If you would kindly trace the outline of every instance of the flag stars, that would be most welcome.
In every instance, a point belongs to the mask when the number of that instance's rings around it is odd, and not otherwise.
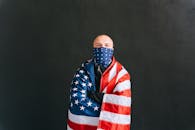
[[[87,80],[88,78],[89,77],[85,75],[84,78],[85,79]]]
[[[75,75],[77,78],[81,76],[78,74]]]
[[[75,81],[74,84],[77,85],[80,83],[77,81]]]
[[[79,89],[75,87],[71,90],[76,91]]]
[[[80,110],[83,110],[84,112],[85,107],[84,106],[80,106]]]
[[[74,92],[73,97],[76,97],[77,95],[77,93],[75,93]]]
[[[88,83],[88,86],[91,87],[92,85],[92,83]]]
[[[92,102],[90,101],[87,103],[88,107],[92,105]]]
[[[94,109],[94,111],[98,111],[98,108],[100,107],[95,106]]]
[[[86,98],[82,98],[81,101],[85,101]]]
[[[86,85],[86,83],[82,83],[82,86],[85,87]]]
[[[84,90],[79,91],[84,94],[87,92]]]
[[[84,94],[82,94],[81,97],[86,97],[86,95]]]
[[[79,102],[78,99],[77,100],[76,99],[74,104],[78,105]]]
[[[73,107],[73,103],[71,103],[71,107]]]
[[[78,71],[82,74],[85,72],[82,70]]]

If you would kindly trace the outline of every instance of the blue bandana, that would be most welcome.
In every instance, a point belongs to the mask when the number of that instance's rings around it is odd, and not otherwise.
[[[103,47],[99,48],[93,48],[93,56],[95,60],[96,63],[101,66],[105,68],[107,68],[111,62],[112,60],[113,53],[113,49],[109,48],[106,48]]]

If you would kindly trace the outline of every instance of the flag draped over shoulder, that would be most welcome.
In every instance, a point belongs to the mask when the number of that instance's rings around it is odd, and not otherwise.
[[[131,116],[131,92],[130,75],[126,70],[120,63],[116,61],[114,57],[113,57],[111,65],[106,69],[102,75],[100,83],[100,91],[104,93],[103,101],[101,105],[95,101],[87,96],[87,92],[96,90],[95,86],[94,63],[92,59],[82,64],[80,68],[79,68],[74,76],[73,80],[71,84],[70,95],[70,106],[68,112],[68,116],[67,129],[70,130],[130,130]]]

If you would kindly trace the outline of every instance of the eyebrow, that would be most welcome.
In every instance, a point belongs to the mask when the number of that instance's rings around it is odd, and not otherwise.
[[[102,44],[98,42],[97,42],[94,44]]]
[[[94,43],[97,44],[103,44],[101,43]],[[106,44],[112,44],[110,43],[103,43]]]
[[[102,45],[101,43],[95,43],[93,44],[97,46]]]

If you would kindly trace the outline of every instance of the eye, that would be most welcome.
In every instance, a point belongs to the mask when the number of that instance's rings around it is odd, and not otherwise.
[[[108,43],[106,43],[105,45],[106,47],[110,47],[112,46]]]
[[[101,47],[101,45],[96,45],[96,47]]]
[[[95,47],[99,47],[97,48],[102,47],[102,44],[101,43],[97,43],[96,42]]]

